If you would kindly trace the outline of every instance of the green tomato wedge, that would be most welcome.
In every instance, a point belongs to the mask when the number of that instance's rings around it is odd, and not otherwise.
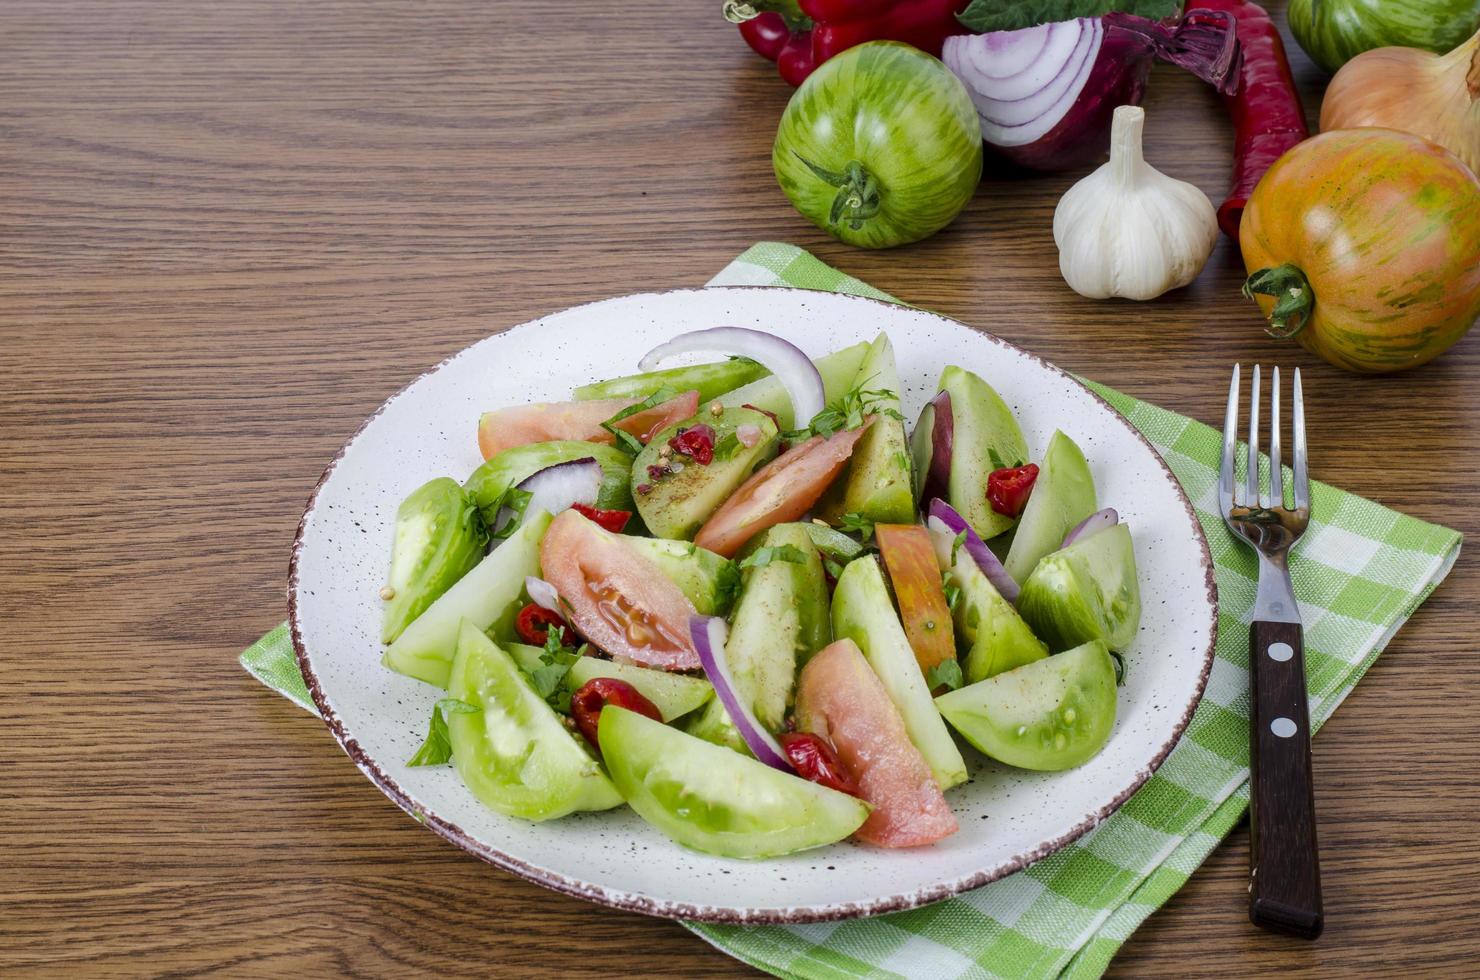
[[[957,639],[967,647],[963,672],[967,683],[973,683],[1048,656],[1048,649],[1014,608],[997,590],[964,549],[959,549],[955,563],[946,574],[946,583],[961,589],[953,615]]]
[[[621,540],[646,557],[671,581],[679,587],[701,615],[726,615],[731,607],[740,577],[739,571],[729,559],[687,541],[622,535]]]
[[[396,672],[446,688],[457,644],[460,625],[465,619],[481,630],[492,630],[505,636],[521,603],[525,577],[540,574],[538,545],[551,521],[551,515],[542,511],[528,515],[513,535],[484,558],[410,624],[386,650],[382,662]]]
[[[600,713],[599,740],[612,780],[635,812],[675,841],[695,850],[731,858],[768,858],[833,843],[854,833],[871,811],[863,801],[779,770],[634,713],[608,704]]]
[[[613,446],[577,440],[555,440],[512,447],[496,454],[480,466],[463,486],[482,511],[485,521],[491,526],[495,520],[506,490],[541,470],[558,464],[589,457],[596,459],[604,474],[595,504],[597,508],[633,511],[633,502],[629,487],[631,457]]]
[[[773,168],[781,188],[799,212],[822,229],[850,245],[871,248],[890,247],[921,240],[949,224],[971,199],[983,170],[983,153],[979,118],[965,86],[936,58],[900,42],[877,41],[855,46],[825,61],[796,91],[783,114],[773,149]]]
[[[852,388],[874,394],[865,399],[877,417],[855,446],[845,470],[817,508],[821,517],[832,522],[843,514],[856,513],[876,523],[914,523],[916,519],[911,456],[900,409],[900,384],[892,345],[887,335],[882,333],[873,342],[853,382]]]
[[[512,658],[471,622],[461,622],[448,687],[449,695],[481,710],[449,713],[446,720],[454,767],[477,800],[501,814],[534,821],[554,819],[576,811],[608,809],[622,804],[622,798],[588,750],[567,730],[559,715],[539,696]]]
[[[630,684],[658,709],[665,723],[689,714],[709,703],[714,694],[713,686],[703,678],[621,663],[590,656],[582,656],[573,663],[565,679],[566,688],[572,693],[591,680],[604,677],[622,680]]]
[[[726,655],[739,697],[748,700],[759,721],[773,733],[782,731],[794,694],[798,668],[831,640],[828,591],[821,559],[804,526],[793,522],[771,527],[740,562],[742,567],[765,558],[771,560],[744,568],[742,589],[737,600],[726,646]]]
[[[444,477],[431,480],[406,497],[398,509],[387,585],[394,592],[384,609],[381,643],[391,643],[436,600],[481,560],[488,544],[488,532],[479,512],[462,488],[454,480]]]
[[[1111,735],[1116,715],[1116,675],[1109,652],[1103,642],[1093,641],[1073,650],[1038,660],[936,698],[940,713],[973,745],[994,759],[1019,768],[1043,771],[1060,771],[1083,764],[1099,751]]]
[[[769,371],[757,362],[744,358],[734,358],[727,361],[664,369],[597,382],[574,389],[573,396],[576,400],[627,398],[643,400],[665,387],[678,393],[696,389],[700,396],[701,405],[718,396],[769,375]]]
[[[637,509],[647,528],[657,537],[691,540],[709,517],[749,477],[752,471],[775,452],[778,433],[775,423],[763,413],[745,408],[727,408],[717,417],[706,408],[695,417],[664,430],[654,437],[630,464],[631,481]],[[682,463],[682,469],[654,479],[649,467],[660,466],[660,453],[680,429],[701,424],[709,425],[715,432],[715,456],[706,466],[678,453],[672,453],[670,466]],[[749,448],[739,442],[736,432],[743,425],[753,425],[760,431],[760,438]]]
[[[792,429],[807,425],[812,419],[795,420],[789,395],[779,380],[769,375],[725,394],[717,400],[726,408],[735,408],[748,405],[776,416],[781,429]],[[830,404],[840,398],[850,389],[864,358],[870,349],[870,343],[862,342],[816,359],[814,363],[823,381],[825,403]]]
[[[929,686],[897,615],[877,559],[870,555],[849,563],[835,585],[832,608],[833,630],[835,639],[851,639],[858,646],[900,714],[911,741],[920,752],[942,790],[966,781],[967,770],[960,752],[932,702]]]
[[[937,390],[949,392],[953,425],[951,462],[946,501],[962,515],[985,542],[1012,528],[1015,520],[992,509],[987,500],[987,480],[992,471],[1028,462],[1027,443],[1010,408],[995,390],[976,374],[956,366],[948,366],[942,372]]]
[[[681,726],[685,732],[693,737],[749,757],[754,755],[743,739],[720,699],[715,697]]]
[[[1056,431],[1049,443],[1036,481],[1020,519],[1004,562],[1005,571],[1017,582],[1023,583],[1044,556],[1059,549],[1066,534],[1098,509],[1093,478],[1084,456],[1078,446],[1064,432]]]
[[[1102,640],[1111,650],[1124,650],[1135,638],[1139,624],[1141,607],[1133,545],[1129,529],[1121,523],[1091,535],[1042,559],[1024,584],[1017,606],[1023,617],[1053,650],[1065,650],[1093,640]]]
[[[845,564],[864,554],[868,550],[856,540],[843,532],[814,520],[802,524],[817,549],[825,556],[837,562]]]

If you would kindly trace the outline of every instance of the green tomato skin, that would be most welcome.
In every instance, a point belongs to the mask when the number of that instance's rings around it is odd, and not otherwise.
[[[1288,7],[1289,26],[1300,46],[1324,69],[1333,73],[1357,54],[1379,47],[1392,46],[1415,47],[1443,55],[1463,43],[1480,25],[1480,0],[1291,0]]]
[[[1013,528],[1014,519],[992,509],[986,498],[988,476],[998,467],[994,459],[1009,467],[1029,459],[1026,441],[1009,406],[987,382],[968,370],[952,365],[942,370],[938,390],[950,393],[953,424],[953,445],[947,502],[963,516],[985,542]]]
[[[769,375],[769,370],[749,359],[737,358],[726,361],[665,369],[596,382],[574,389],[573,396],[578,401],[615,398],[645,399],[665,387],[677,392],[697,390],[702,403]]]
[[[903,421],[885,413],[900,411],[900,385],[893,348],[888,335],[881,333],[872,344],[853,383],[853,388],[889,394],[870,399],[878,415],[856,445],[845,470],[815,510],[823,519],[835,522],[842,514],[857,513],[877,523],[915,523],[916,518],[911,457]]]
[[[622,804],[622,798],[597,761],[565,727],[558,714],[537,693],[512,658],[474,624],[462,622],[448,686],[449,694],[482,710],[475,712],[454,712],[446,719],[455,768],[473,795],[492,810],[532,822],[554,819],[579,810],[605,810]]]
[[[609,705],[602,710],[598,727],[600,744],[612,779],[635,812],[678,843],[699,851],[734,858],[766,858],[833,843],[852,834],[867,817],[871,808],[861,800],[780,771],[627,710]]]
[[[1096,639],[1104,642],[1111,650],[1124,650],[1134,640],[1139,624],[1141,607],[1136,565],[1130,532],[1125,525],[1117,525],[1094,534],[1042,559],[1024,584],[1017,606],[1023,617],[1054,651],[1062,651]]]
[[[935,702],[943,716],[974,746],[994,759],[1019,768],[1041,771],[1060,771],[1083,764],[1099,752],[1114,728],[1117,695],[1114,666],[1104,643],[1094,641],[1070,651],[1044,658],[938,697]]]
[[[779,184],[798,211],[819,227],[852,246],[886,248],[922,240],[949,224],[971,199],[982,173],[983,157],[979,118],[964,85],[937,59],[899,42],[877,41],[856,46],[828,60],[799,87],[783,114],[773,151],[773,165]],[[832,221],[830,216],[840,188],[817,174],[807,163],[838,175],[856,163],[878,184],[877,213]]]
[[[523,524],[505,541],[486,556],[416,618],[386,650],[382,662],[395,672],[446,688],[457,646],[460,626],[465,619],[481,630],[491,629],[503,638],[521,604],[526,576],[540,574],[538,545],[553,518],[542,511],[526,516]]]
[[[897,615],[877,559],[870,554],[847,565],[835,586],[832,605],[833,633],[837,639],[849,638],[857,645],[897,709],[911,741],[929,767],[942,791],[965,781],[968,774],[960,752],[932,702],[929,687]]]
[[[590,680],[605,677],[626,681],[651,702],[658,710],[665,723],[691,713],[709,703],[714,694],[713,686],[702,677],[691,676],[583,655],[572,666],[565,679],[566,687],[573,693]]]
[[[632,511],[634,507],[628,483],[632,458],[613,446],[577,440],[555,440],[512,447],[497,454],[481,465],[464,484],[464,488],[481,510],[485,521],[491,526],[496,519],[504,491],[541,470],[558,464],[589,457],[595,459],[602,468],[603,477],[595,506],[599,508]]]
[[[1092,475],[1083,453],[1073,441],[1061,431],[1056,431],[1049,442],[1032,492],[1020,518],[1011,546],[1003,562],[1006,571],[1016,582],[1023,583],[1043,556],[1058,550],[1068,532],[1097,510],[1097,497]]]
[[[488,532],[479,511],[456,481],[445,477],[431,480],[408,496],[398,508],[388,585],[395,593],[385,606],[381,642],[390,644],[405,628],[482,559],[488,543]]]
[[[793,700],[798,667],[830,641],[829,599],[822,561],[802,524],[791,523],[774,526],[761,537],[758,547],[794,547],[806,556],[803,562],[775,561],[745,570],[725,650],[740,698],[747,698],[758,720],[773,733],[784,729],[786,712]]]
[[[953,615],[957,638],[967,646],[963,672],[967,683],[973,683],[1048,656],[1048,648],[1033,632],[1015,608],[995,588],[965,550],[961,548],[955,563],[947,574],[947,583],[956,585],[962,592]]]

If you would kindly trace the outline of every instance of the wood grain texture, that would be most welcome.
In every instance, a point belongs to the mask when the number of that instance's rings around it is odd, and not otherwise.
[[[604,910],[547,892],[483,865],[410,822],[351,766],[317,722],[243,675],[235,654],[282,618],[287,551],[307,492],[340,443],[383,398],[438,360],[490,332],[572,304],[637,290],[698,285],[754,240],[788,239],[887,291],[1015,340],[1069,369],[1216,424],[1234,359],[1305,367],[1315,475],[1431,520],[1473,530],[1480,468],[1480,336],[1413,375],[1358,380],[1267,337],[1237,290],[1241,264],[1226,241],[1193,287],[1144,305],[1082,301],[1061,284],[1049,227],[1054,201],[1076,176],[989,178],[957,224],[915,248],[868,254],[832,243],[796,215],[772,182],[768,150],[788,91],[707,2],[571,3],[199,0],[7,0],[0,8],[0,597],[7,639],[0,669],[0,974],[527,974],[721,976],[749,972],[673,924]],[[1464,555],[1448,583],[1417,615],[1314,744],[1328,930],[1315,945],[1265,934],[1246,920],[1246,835],[1237,832],[1125,948],[1113,971],[1125,976],[1447,974],[1476,969],[1480,769],[1474,558]],[[1215,98],[1187,76],[1158,68],[1148,103],[1147,158],[1219,199],[1228,183],[1230,131]],[[1321,79],[1293,47],[1313,118]]]

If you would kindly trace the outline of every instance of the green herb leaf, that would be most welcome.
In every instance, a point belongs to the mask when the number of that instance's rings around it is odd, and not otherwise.
[[[732,431],[719,438],[714,447],[714,460],[723,461],[732,458],[742,445],[736,432]]]
[[[434,706],[428,735],[421,746],[407,764],[414,767],[445,764],[451,759],[452,751],[445,716],[448,712],[457,713],[475,713],[482,709],[461,700],[449,697],[439,700]]]
[[[953,538],[950,556],[950,562],[953,567],[956,563],[959,550],[964,544],[967,538],[968,533],[968,529],[964,529]]]
[[[937,664],[928,671],[927,680],[929,687],[933,690],[941,686],[954,690],[962,686],[964,679],[959,663],[956,659],[947,659]]]
[[[973,0],[957,18],[960,23],[974,31],[983,32],[1018,30],[1046,23],[1101,16],[1112,11],[1127,13],[1153,20],[1160,20],[1180,13],[1181,0]]]
[[[803,551],[793,545],[783,544],[784,545],[761,547],[738,563],[740,568],[760,568],[777,561],[801,564],[806,562],[807,556]]]
[[[869,415],[878,415],[904,421],[904,417],[896,410],[879,404],[897,398],[896,392],[880,389],[868,390],[859,385],[844,394],[813,417],[808,426],[783,434],[787,440],[794,443],[814,435],[829,437],[841,430],[859,428]]]
[[[717,576],[718,606],[722,608],[727,607],[738,594],[741,587],[742,577],[739,567],[733,561],[727,561],[720,569]]]
[[[995,471],[1007,468],[1006,464],[995,448],[990,446],[988,450],[990,464],[994,472]]]
[[[532,492],[512,486],[504,491],[499,507],[511,509],[512,515],[500,527],[493,531],[492,537],[496,539],[505,539],[511,536],[522,523],[528,503],[532,497]]]
[[[861,513],[851,512],[842,515],[838,520],[839,529],[846,532],[858,534],[863,543],[869,542],[873,538],[875,527],[875,522]]]
[[[634,455],[640,452],[645,447],[637,437],[626,431],[616,427],[616,423],[641,412],[654,407],[677,396],[678,392],[664,384],[646,398],[620,411],[601,424],[602,428],[613,435],[619,447]]]
[[[832,577],[835,581],[841,577],[844,567],[840,562],[829,556],[824,555],[823,560],[824,566],[828,575]]]
[[[945,598],[949,609],[954,613],[962,595],[962,591],[960,587],[953,583],[947,583],[944,587]]]
[[[545,646],[540,657],[541,665],[529,673],[531,683],[542,698],[559,708],[558,700],[563,690],[562,681],[580,655],[565,646],[565,627],[552,626],[548,629]],[[566,692],[566,700],[568,712],[568,692]]]

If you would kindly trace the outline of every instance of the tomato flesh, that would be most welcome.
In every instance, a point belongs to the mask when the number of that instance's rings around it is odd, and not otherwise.
[[[944,661],[955,659],[956,653],[951,611],[946,599],[940,570],[929,532],[921,525],[877,524],[875,535],[898,604],[902,625],[923,674],[928,678],[931,671]]]
[[[608,509],[602,509],[575,502],[571,507],[609,532],[621,533],[631,519],[632,512],[624,510]]]
[[[752,475],[714,512],[695,537],[695,544],[731,558],[754,536],[778,524],[797,520],[813,507],[847,463],[855,445],[868,427],[867,423],[856,429],[840,431],[829,437],[815,436],[795,446]]]
[[[553,520],[539,548],[542,573],[569,607],[569,618],[577,633],[607,653],[627,658],[641,665],[673,670],[697,669],[701,664],[686,626],[696,609],[682,591],[649,559],[575,510],[566,510]]]
[[[1023,466],[999,469],[989,474],[987,484],[987,499],[993,510],[1008,517],[1018,517],[1026,506],[1039,473],[1039,467],[1035,464],[1027,464]]]
[[[635,399],[619,398],[559,403],[541,403],[513,406],[485,413],[481,418],[478,429],[479,449],[487,460],[505,449],[528,444],[558,440],[572,440],[611,444],[615,437],[601,425],[635,403]],[[690,391],[616,422],[615,427],[635,436],[645,444],[654,434],[697,413],[698,391]]]
[[[798,774],[804,778],[829,788],[855,796],[859,795],[858,785],[830,744],[816,734],[800,732],[789,732],[778,735],[778,740]]]
[[[587,682],[574,692],[571,700],[572,716],[578,728],[592,746],[598,748],[598,728],[601,711],[606,705],[612,705],[632,711],[657,721],[663,720],[659,709],[629,682],[612,677],[597,677]]]
[[[524,643],[543,647],[548,641],[548,632],[551,627],[565,627],[565,622],[559,614],[531,602],[522,608],[517,615],[514,624],[516,632]]]
[[[856,835],[862,840],[886,847],[907,847],[933,843],[955,832],[959,825],[927,763],[909,738],[901,716],[854,641],[845,639],[833,643],[815,655],[801,672],[796,700],[796,716],[799,729],[823,736],[835,747],[838,757],[857,782],[860,797],[875,807]]]

